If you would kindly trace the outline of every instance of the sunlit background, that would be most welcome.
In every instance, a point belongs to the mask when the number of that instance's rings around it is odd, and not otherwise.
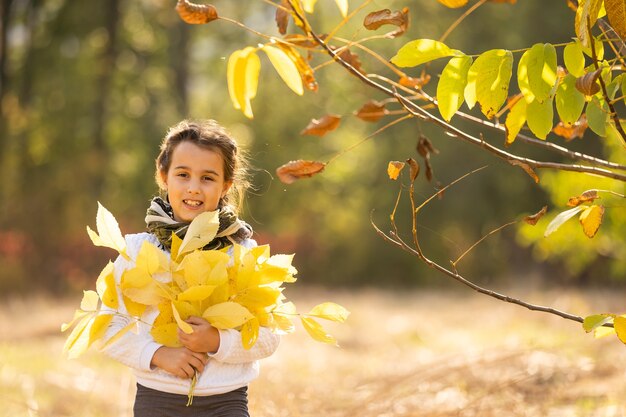
[[[338,393],[325,415],[506,415],[484,410],[511,410],[507,404],[538,404],[535,409],[510,415],[546,415],[552,404],[536,393],[521,394],[520,379],[558,388],[581,380],[582,403],[557,395],[556,403],[572,405],[576,415],[625,415],[618,399],[625,395],[624,372],[600,360],[603,346],[623,362],[625,352],[617,340],[592,342],[576,325],[521,312],[516,307],[477,297],[378,237],[371,223],[389,231],[389,216],[407,176],[394,182],[386,175],[389,160],[420,159],[415,147],[420,134],[428,137],[439,152],[431,158],[435,178],[429,183],[422,174],[416,183],[416,199],[422,201],[461,175],[487,165],[420,211],[418,228],[423,250],[445,266],[491,230],[548,206],[552,216],[566,207],[567,198],[593,187],[625,192],[609,181],[541,171],[539,186],[525,173],[443,133],[432,126],[410,120],[363,140],[397,116],[366,124],[352,113],[370,99],[384,99],[336,65],[325,65],[315,72],[320,91],[299,97],[287,88],[263,55],[258,95],[252,102],[255,118],[250,121],[231,105],[226,84],[226,62],[232,51],[267,40],[234,24],[219,20],[203,26],[186,26],[175,13],[173,0],[100,1],[42,0],[2,0],[0,67],[0,294],[4,302],[0,338],[0,388],[0,404],[10,400],[15,407],[9,415],[127,415],[133,381],[123,382],[121,392],[115,381],[128,373],[95,355],[83,363],[61,360],[60,322],[68,320],[82,290],[94,288],[98,272],[115,253],[91,245],[84,226],[94,227],[98,200],[115,214],[124,233],[143,232],[146,207],[157,191],[153,178],[157,148],[167,128],[184,118],[214,118],[227,127],[250,154],[254,189],[249,193],[241,216],[253,226],[258,242],[270,243],[274,252],[294,253],[299,280],[293,293],[305,305],[334,296],[355,312],[351,326],[334,330],[345,348],[340,353],[312,346],[308,363],[297,363],[300,344],[314,344],[297,338],[284,342],[252,398],[257,415],[319,415],[314,404],[333,391]],[[545,221],[536,226],[513,226],[488,238],[462,259],[458,269],[477,283],[583,313],[619,311],[621,305],[602,290],[624,295],[621,285],[626,277],[626,216],[623,207],[608,211],[597,237],[588,239],[574,220],[544,240]],[[524,1],[512,5],[486,2],[445,40],[452,47],[473,55],[492,48],[525,49],[537,42],[565,43],[573,36],[573,14],[564,1]],[[368,10],[410,8],[411,24],[407,33],[398,39],[374,41],[366,44],[387,60],[409,39],[439,37],[462,14],[431,0],[402,2],[373,1],[339,32],[343,39],[358,39],[372,34],[360,25]],[[266,2],[217,1],[218,13],[262,32],[277,37],[273,7]],[[43,386],[88,391],[94,409],[112,393],[120,405],[95,413],[89,406],[77,413],[48,397],[39,397]],[[322,174],[286,186],[277,179],[276,167],[295,159],[332,161]],[[480,359],[495,373],[504,360],[514,376],[501,376],[512,397],[490,402],[497,383],[478,393],[473,388],[491,377],[472,373]],[[626,163],[623,151],[589,132],[570,146]],[[341,19],[334,2],[319,0],[312,22],[321,34],[330,31]],[[322,137],[299,134],[311,119],[332,113],[343,116],[340,127]],[[461,377],[431,380],[424,369],[457,356],[464,345],[470,350],[460,356]],[[410,238],[410,207],[404,191],[396,216],[403,233]],[[381,64],[356,48],[365,71],[390,74]],[[600,367],[613,387],[592,395],[584,389],[597,385]],[[379,340],[392,341],[403,364],[381,364],[391,348]],[[339,381],[341,373],[361,362],[373,368],[356,371],[353,379]],[[433,93],[442,64],[437,62],[427,68],[433,79],[426,89]],[[509,150],[541,158],[541,151],[516,144]],[[413,396],[420,391],[428,400],[421,414]],[[299,373],[314,383],[285,379],[283,373]],[[111,384],[100,397],[93,379]],[[548,376],[539,373],[545,361],[556,370]],[[461,338],[440,336],[458,331],[467,330]],[[451,403],[468,409],[467,414],[445,414],[459,411]],[[477,133],[476,126],[459,122],[460,127]],[[324,366],[339,367],[325,379]],[[422,386],[408,374],[424,374]],[[32,342],[48,340],[47,352]],[[474,321],[466,314],[473,308],[480,312]],[[500,316],[494,323],[479,324],[493,315]],[[313,61],[317,66],[327,59],[315,54]],[[31,357],[39,364],[17,365]],[[361,403],[371,404],[366,413],[357,406]],[[505,139],[489,132],[498,144]],[[420,68],[407,71],[418,78]],[[596,295],[585,297],[590,285]],[[536,329],[526,322],[541,321]]]

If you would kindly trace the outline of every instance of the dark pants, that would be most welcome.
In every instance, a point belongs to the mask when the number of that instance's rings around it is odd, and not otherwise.
[[[243,387],[227,393],[207,396],[194,396],[192,405],[187,407],[188,397],[184,395],[167,393],[145,387],[137,383],[137,392],[134,407],[134,417],[249,417],[247,395],[247,387]]]

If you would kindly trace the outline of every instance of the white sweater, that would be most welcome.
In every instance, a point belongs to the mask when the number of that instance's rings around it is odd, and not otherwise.
[[[235,330],[220,330],[220,345],[217,352],[209,355],[209,360],[203,371],[199,376],[193,394],[199,396],[214,395],[228,392],[246,385],[258,376],[259,372],[258,360],[269,356],[278,348],[279,336],[261,326],[256,344],[248,350],[243,347],[240,333]],[[141,318],[145,323],[139,323],[136,332],[130,331],[104,349],[105,354],[132,368],[138,383],[146,387],[165,392],[188,395],[191,380],[180,378],[161,369],[150,366],[153,355],[161,345],[154,341],[150,333],[151,326],[159,312],[155,307],[148,307]],[[119,284],[124,270],[132,268],[142,243],[146,240],[158,247],[159,243],[154,235],[147,233],[126,235],[127,253],[132,261],[118,257],[114,264],[115,281]],[[121,315],[115,315],[105,335],[105,341],[128,324],[131,320]],[[127,313],[118,286],[119,313]],[[256,246],[256,241],[248,239],[242,243],[248,248]]]

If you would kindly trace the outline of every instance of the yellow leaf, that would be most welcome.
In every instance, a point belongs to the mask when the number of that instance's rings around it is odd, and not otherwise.
[[[230,295],[230,283],[226,282],[218,286],[217,286],[209,298],[209,304],[212,305],[219,304],[225,302],[229,299]]]
[[[126,309],[129,314],[130,315],[134,317],[141,317],[146,309],[146,305],[138,303],[123,295],[123,299]]]
[[[258,86],[258,81],[260,70],[260,59],[256,53],[256,49],[251,47],[247,47],[242,50],[234,51],[229,58],[227,69],[227,78],[229,94],[235,108],[242,110],[245,116],[251,119],[253,118],[253,114],[250,100],[255,97]]]
[[[173,261],[177,259],[178,257],[180,246],[182,243],[182,239],[181,239],[174,233],[172,233],[172,237],[171,252],[170,256]]]
[[[113,317],[113,314],[98,314],[95,318],[90,328],[90,335],[88,344],[87,348],[94,342],[102,338],[104,335]]]
[[[318,0],[302,0],[302,2],[304,10],[305,11],[308,13],[313,13],[314,11],[314,7],[317,1]]]
[[[614,326],[615,332],[616,332],[619,339],[625,344],[626,344],[626,318],[622,316],[617,316],[614,320]]]
[[[116,342],[118,340],[137,325],[135,321],[131,321],[130,323],[113,335],[108,339],[106,341],[100,348],[102,350]]]
[[[438,0],[440,3],[449,8],[457,8],[465,6],[468,2],[468,0]]]
[[[135,302],[144,305],[156,305],[165,300],[170,299],[169,294],[165,292],[158,282],[153,281],[144,287],[138,288],[131,287],[123,289],[123,295]]]
[[[272,311],[272,316],[274,323],[275,327],[285,333],[289,333],[293,332],[294,326],[291,317],[295,317],[297,313],[295,305],[291,301],[286,303],[280,304]]]
[[[608,314],[598,314],[594,315],[588,316],[584,318],[583,325],[584,330],[588,333],[605,324],[613,321],[613,317]]]
[[[206,319],[211,325],[219,329],[230,329],[238,327],[252,318],[252,315],[246,308],[239,304],[234,302],[225,302],[210,307],[203,313],[202,317]]]
[[[546,99],[551,98],[552,92],[557,81],[557,63],[556,50],[554,46],[548,43],[543,44],[537,43],[529,50],[528,63],[528,79],[529,85],[536,99],[542,104]]]
[[[297,94],[302,96],[304,91],[301,77],[296,64],[282,49],[269,45],[264,45],[262,49],[267,55],[270,61],[280,76],[289,88]]]
[[[236,296],[235,301],[241,304],[250,310],[255,309],[259,309],[272,306],[277,303],[278,300],[282,293],[280,289],[264,286],[266,287],[254,287],[248,288]]]
[[[241,333],[242,343],[244,349],[249,349],[255,344],[258,337],[259,329],[260,325],[259,324],[259,319],[253,318],[244,323],[241,329]]]
[[[157,326],[153,326],[150,332],[152,336],[156,342],[164,345],[170,347],[179,347],[183,345],[179,342],[178,333],[178,325],[175,323],[169,323]]]
[[[325,302],[314,307],[307,315],[342,323],[346,321],[350,313],[349,311],[342,306],[335,303],[329,302]]]
[[[312,338],[320,342],[337,345],[337,341],[332,335],[328,334],[324,328],[318,322],[311,318],[301,317],[301,321],[305,329]]]
[[[87,312],[96,311],[98,308],[98,304],[99,298],[97,292],[90,290],[86,290],[88,291],[83,291],[83,298],[81,302],[80,309]]]
[[[172,305],[172,310],[174,318],[179,328],[184,332],[188,334],[189,334],[193,333],[193,329],[190,324],[182,320],[173,302]]]
[[[563,52],[563,57],[565,65],[570,74],[575,77],[580,77],[584,75],[585,60],[582,46],[579,40],[566,45]]]
[[[606,327],[601,326],[594,329],[594,337],[596,338],[600,338],[608,336],[616,333],[615,329],[614,328]]]
[[[527,104],[526,100],[522,97],[512,106],[507,116],[505,123],[505,132],[506,137],[505,144],[508,146],[514,142],[521,129],[526,122]]]
[[[590,238],[593,238],[597,232],[602,222],[604,211],[604,206],[600,205],[591,205],[584,210],[580,215],[579,220],[583,228],[584,234]]]
[[[96,218],[97,234],[87,226],[87,231],[94,245],[112,248],[117,251],[126,258],[128,258],[126,254],[126,243],[124,238],[121,233],[119,226],[114,216],[98,202],[98,209]]]
[[[70,328],[79,320],[89,313],[87,313],[81,310],[76,310],[72,319],[69,323],[63,323],[61,327],[61,331],[64,332]]]
[[[208,251],[196,251],[187,255],[181,264],[186,282],[189,287],[201,284],[215,285],[219,285],[227,280],[227,274],[226,267],[230,259],[227,253],[213,250]]]
[[[270,257],[265,263],[267,265],[287,270],[291,274],[296,274],[298,270],[294,267],[292,265],[294,254],[278,254]]]
[[[261,245],[251,248],[250,251],[257,260],[257,262],[262,262],[266,260],[266,259],[270,257],[270,249],[269,245],[265,244],[266,245]]]
[[[588,20],[591,28],[595,25],[603,3],[603,0],[580,0],[578,4],[575,20],[575,30],[578,38],[582,42],[583,46],[589,46],[589,39]]]
[[[201,301],[207,299],[212,293],[217,286],[211,285],[196,285],[179,294],[177,298],[180,301]]]
[[[403,162],[395,161],[391,161],[388,163],[387,172],[389,178],[393,180],[397,180],[398,177],[405,165],[405,163]]]
[[[147,273],[151,275],[160,272],[166,272],[169,268],[169,261],[165,253],[152,244],[147,241],[144,241],[137,256],[135,263],[137,268],[139,268]]]
[[[604,2],[609,21],[612,27],[616,32],[622,39],[626,39],[626,1],[622,0],[604,0]]]
[[[521,57],[518,66],[517,74],[518,86],[525,99],[527,103],[531,103],[536,99],[530,87],[528,76],[528,69],[530,53],[530,50],[527,50]]]
[[[343,17],[345,18],[347,16],[348,10],[348,0],[335,0],[336,3],[339,9],[342,16]]]
[[[195,217],[190,224],[183,240],[180,246],[178,256],[184,255],[186,253],[202,248],[212,240],[215,236],[219,227],[219,210],[204,212]]]
[[[68,358],[72,359],[77,357],[86,350],[89,334],[88,328],[90,325],[95,315],[93,314],[88,314],[81,319],[66,340],[62,351],[67,354]]]
[[[97,292],[104,305],[115,310],[119,307],[119,304],[114,274],[114,268],[113,263],[109,261],[109,262],[101,272],[97,280],[96,285]]]
[[[178,301],[173,301],[173,305],[174,305],[179,315],[182,320],[187,320],[189,317],[194,316],[200,317],[203,311],[198,308],[198,303],[186,301],[176,300]]]

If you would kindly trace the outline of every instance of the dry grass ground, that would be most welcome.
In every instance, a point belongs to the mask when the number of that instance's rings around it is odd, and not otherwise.
[[[457,416],[461,417],[520,416],[568,416],[611,417],[626,416],[626,347],[614,338],[596,340],[585,334],[576,323],[529,311],[465,291],[451,292],[415,291],[398,293],[370,290],[334,293],[303,289],[287,294],[304,311],[315,303],[332,299],[348,307],[353,313],[347,325],[332,327],[342,346],[338,349],[312,342],[300,327],[295,334],[284,337],[276,354],[262,362],[261,377],[250,386],[250,406],[253,416]],[[135,384],[129,370],[91,351],[79,360],[68,361],[61,356],[63,337],[58,331],[61,322],[70,318],[79,300],[30,299],[5,301],[0,309],[0,417],[43,416],[115,417],[130,416]],[[528,299],[581,314],[605,311],[623,311],[626,291],[609,293],[551,292],[523,294]]]

